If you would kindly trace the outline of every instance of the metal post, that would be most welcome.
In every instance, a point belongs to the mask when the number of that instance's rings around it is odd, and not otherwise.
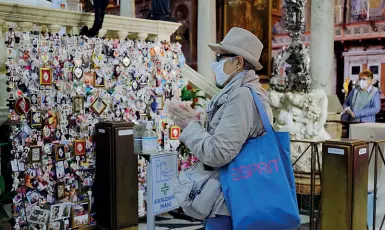
[[[314,230],[315,229],[314,222],[314,205],[315,187],[315,153],[314,149],[315,147],[313,143],[311,145],[311,190],[310,213],[310,230]]]
[[[147,183],[146,181],[147,187],[146,199],[147,205],[147,230],[155,230],[155,217],[153,214],[153,199],[152,195],[153,195],[152,181],[151,158],[147,161],[146,177]]]
[[[373,146],[374,149],[375,147],[374,165],[374,189],[373,206],[373,230],[376,230],[376,211],[377,201],[376,203],[377,197],[377,176],[378,172],[377,168],[378,164],[378,143],[374,143]]]

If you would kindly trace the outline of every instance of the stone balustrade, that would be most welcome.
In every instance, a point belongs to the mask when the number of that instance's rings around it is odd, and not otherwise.
[[[19,29],[24,32],[31,31],[35,28],[40,28],[55,34],[63,27],[67,28],[67,33],[72,34],[78,34],[81,27],[85,25],[91,27],[94,20],[94,14],[64,10],[30,6],[18,4],[2,3],[0,1],[0,22],[4,27],[4,22],[13,22],[17,23]],[[107,35],[110,37],[115,37],[124,38],[128,37],[132,39],[147,39],[155,41],[159,41],[170,40],[170,36],[177,30],[180,25],[179,23],[160,21],[156,21],[134,18],[123,17],[111,15],[106,15],[104,19],[103,27],[100,32],[100,36]]]

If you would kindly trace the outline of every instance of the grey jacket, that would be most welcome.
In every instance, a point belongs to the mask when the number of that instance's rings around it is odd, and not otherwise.
[[[267,93],[260,85],[258,76],[252,71],[248,71],[243,78],[236,80],[231,86],[230,90],[219,98],[214,98],[217,100],[215,112],[208,121],[208,127],[204,128],[197,122],[191,122],[183,131],[180,137],[180,141],[184,143],[199,160],[203,163],[214,168],[211,172],[213,178],[219,178],[219,168],[231,162],[239,153],[244,143],[251,137],[257,137],[264,134],[264,129],[257,109],[248,87],[253,88],[260,98],[271,121],[272,121],[272,113]],[[216,201],[211,212],[210,217],[217,215],[230,215],[225,203],[222,191]]]

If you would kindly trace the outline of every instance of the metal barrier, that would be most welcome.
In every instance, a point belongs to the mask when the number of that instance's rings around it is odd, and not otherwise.
[[[377,186],[378,182],[378,159],[379,155],[380,155],[382,162],[385,166],[385,159],[381,149],[380,144],[385,143],[385,140],[380,140],[376,141],[369,141],[370,144],[373,144],[369,158],[369,165],[371,161],[374,152],[374,174],[373,183],[374,187],[373,194],[373,224],[372,228],[373,230],[377,230],[376,226],[376,222],[377,218],[376,219],[377,209],[377,196],[378,190]],[[382,230],[385,220],[385,214],[382,219],[382,221],[379,230]]]
[[[316,182],[315,184],[316,178],[316,164],[318,164],[319,173],[320,179],[322,182],[321,170],[320,155],[319,151],[318,146],[324,142],[322,141],[317,141],[297,140],[291,140],[291,143],[299,143],[308,144],[307,148],[306,148],[300,156],[296,159],[292,165],[294,167],[297,163],[305,154],[309,149],[310,147],[310,155],[311,167],[310,200],[310,225],[309,230],[316,230],[319,223],[320,217],[320,208],[319,210],[317,218],[315,220],[315,190]]]

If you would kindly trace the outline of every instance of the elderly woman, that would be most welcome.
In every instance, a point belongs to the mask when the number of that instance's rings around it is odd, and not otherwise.
[[[217,55],[212,64],[212,67],[215,73],[217,85],[223,89],[209,102],[207,109],[207,121],[204,128],[199,122],[199,118],[192,109],[181,106],[169,106],[169,113],[173,121],[183,129],[180,139],[192,152],[204,166],[204,170],[211,172],[211,177],[219,180],[219,168],[228,164],[239,154],[243,145],[248,139],[264,135],[264,130],[260,116],[250,91],[250,88],[256,92],[263,104],[271,122],[272,114],[268,95],[261,85],[255,71],[262,69],[259,59],[264,46],[255,35],[246,30],[239,28],[232,28],[220,44],[208,45]],[[202,209],[210,208],[206,225],[206,229],[232,229],[232,220],[221,191],[219,195],[206,202]],[[210,203],[214,203],[212,207],[208,207]]]
[[[342,121],[363,122],[376,122],[376,114],[380,112],[381,109],[380,92],[377,88],[373,86],[373,73],[369,70],[363,70],[359,75],[359,80],[357,84],[358,86],[351,91],[346,100],[343,106],[344,110],[342,117]]]

